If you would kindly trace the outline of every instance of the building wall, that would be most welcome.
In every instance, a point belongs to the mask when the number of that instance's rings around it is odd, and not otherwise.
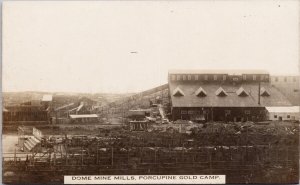
[[[202,121],[258,121],[265,120],[267,119],[266,115],[267,111],[264,107],[216,107],[212,108],[208,107],[197,107],[193,108],[181,107],[173,107],[172,110],[172,119],[175,121],[179,119],[185,120]]]
[[[23,111],[9,111],[7,112],[3,112],[3,118],[4,122],[13,121],[48,121],[49,117],[47,111],[29,111],[31,112]]]
[[[268,119],[271,120],[284,120],[282,121],[287,120],[300,120],[300,116],[299,113],[292,112],[288,113],[276,112],[269,112],[268,115]]]
[[[271,84],[275,87],[283,94],[287,97],[292,104],[296,106],[299,105],[300,105],[300,77],[298,76],[271,76]]]

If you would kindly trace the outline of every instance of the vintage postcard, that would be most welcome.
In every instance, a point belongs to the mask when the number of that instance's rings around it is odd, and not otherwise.
[[[299,40],[300,2],[296,0],[256,1],[245,0],[229,1],[113,1],[3,1],[2,9],[2,183],[7,184],[248,184],[297,184],[299,180],[299,155],[300,87]]]

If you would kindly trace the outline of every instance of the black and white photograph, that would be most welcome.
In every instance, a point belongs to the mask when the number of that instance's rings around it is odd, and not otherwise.
[[[241,0],[187,0],[140,0],[111,1],[107,0],[81,1],[19,1],[7,0],[2,2],[2,58],[1,62],[2,74],[2,184],[9,184],[289,184],[299,184],[300,68],[300,0],[263,0],[259,1]]]

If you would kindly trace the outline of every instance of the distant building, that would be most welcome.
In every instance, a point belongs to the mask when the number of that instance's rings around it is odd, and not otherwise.
[[[290,106],[292,105],[286,97],[278,90],[270,85],[270,76],[267,71],[253,70],[220,71],[204,70],[174,70],[169,72],[168,76],[169,88],[169,93],[171,105],[171,114],[173,120],[183,119],[184,120],[207,121],[254,121],[267,119],[266,114],[266,106]]]
[[[52,102],[52,98],[53,100],[52,95],[44,95],[42,99],[42,102]]]
[[[13,122],[26,122],[45,121],[49,121],[49,115],[47,110],[41,105],[16,105],[12,106],[8,106],[4,107],[3,112],[3,121],[4,125],[6,125]]]
[[[96,114],[85,114],[81,115],[70,115],[69,114],[71,123],[95,123],[99,122],[98,117],[98,115]]]
[[[271,76],[271,84],[286,96],[294,106],[300,106],[300,76],[295,76],[297,75],[291,76],[285,76],[281,75],[283,76]]]
[[[147,117],[145,116],[150,116],[150,111],[152,110],[148,109],[138,109],[136,110],[129,110],[127,114],[127,118],[129,118],[129,119],[138,121],[139,120],[143,120]]]

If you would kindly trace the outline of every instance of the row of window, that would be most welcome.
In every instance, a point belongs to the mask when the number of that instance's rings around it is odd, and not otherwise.
[[[278,116],[276,115],[274,115],[274,118],[278,118]],[[285,116],[288,118],[290,118],[290,115]]]
[[[278,82],[282,80],[284,82],[288,82],[288,80],[289,82],[288,77],[285,77],[282,79],[278,77],[276,77],[272,79],[274,80],[272,81]],[[292,82],[297,82],[297,78],[295,77],[293,77],[292,80]]]
[[[177,81],[181,80],[185,81],[186,80],[190,81],[191,80],[199,80],[199,75],[171,75],[171,79],[172,81],[176,81],[177,79]],[[217,81],[217,80],[221,80],[226,81],[227,79],[227,75],[224,75],[220,78],[222,79],[218,79],[218,75],[213,75],[213,80]],[[260,80],[264,80],[268,79],[268,75],[258,75],[260,76]],[[250,75],[253,77],[251,77],[253,81],[254,81],[258,80],[259,76],[258,78],[257,75]],[[247,75],[243,75],[242,78],[245,82],[245,80],[249,80],[251,79],[247,79]],[[209,75],[204,75],[204,80],[208,80]],[[238,81],[239,79],[240,78],[237,77],[233,78],[233,81]]]

